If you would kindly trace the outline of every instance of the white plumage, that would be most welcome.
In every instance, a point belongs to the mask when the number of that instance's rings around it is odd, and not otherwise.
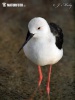
[[[63,49],[60,49],[56,46],[55,41],[56,43],[56,39],[55,37],[51,31],[50,27],[49,26],[49,25],[46,20],[40,17],[35,17],[37,18],[34,18],[30,21],[28,25],[29,31],[30,33],[34,34],[32,38],[25,44],[23,48],[24,52],[27,57],[28,58],[36,64],[42,66],[51,64],[50,65],[57,63],[62,57],[63,55]]]
[[[23,47],[24,52],[27,57],[28,58],[33,62],[38,65],[39,79],[38,83],[38,87],[40,87],[43,77],[42,70],[41,71],[41,66],[48,65],[50,65],[48,75],[48,79],[46,88],[48,96],[48,100],[50,100],[50,95],[49,97],[50,89],[50,79],[51,75],[52,65],[56,63],[62,58],[63,54],[63,50],[62,46],[63,42],[63,34],[62,30],[59,26],[54,23],[50,23],[49,25],[45,19],[40,17],[35,17],[37,18],[34,18],[29,22],[28,27],[28,31],[25,42],[24,43],[20,49],[19,52]],[[34,93],[33,94],[34,96]]]

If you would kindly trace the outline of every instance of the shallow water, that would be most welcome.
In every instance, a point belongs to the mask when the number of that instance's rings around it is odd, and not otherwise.
[[[64,46],[63,44],[64,51],[64,55],[60,62],[59,62],[52,67],[51,84],[51,91],[50,96],[51,100],[74,100],[75,98],[75,89],[74,91],[75,83],[74,78],[75,74],[74,69],[75,71],[75,66],[74,57],[75,53],[74,49],[75,49],[74,43],[75,37],[74,22],[74,18],[72,9],[64,8],[66,7],[61,7],[57,8],[57,9],[52,6],[53,3],[57,3],[53,1],[54,2],[49,3],[49,1],[46,2],[41,0],[40,3],[38,1],[37,3],[32,0],[31,0],[32,4],[30,2],[26,1],[24,3],[28,6],[24,8],[2,8],[4,7],[0,6],[1,9],[0,10],[0,100],[28,100],[36,88],[38,83],[38,74],[37,65],[35,65],[25,57],[25,56],[22,50],[19,54],[17,52],[22,44],[25,40],[26,35],[27,31],[27,25],[30,19],[36,16],[40,16],[45,18],[48,21],[54,22],[58,24],[62,28],[64,35]],[[38,90],[36,93],[34,100],[48,100],[47,99],[46,88],[47,74],[49,66],[43,66],[42,69],[44,77],[41,87],[42,91],[42,95],[41,99],[40,99],[40,95]],[[9,0],[7,0],[8,3]]]

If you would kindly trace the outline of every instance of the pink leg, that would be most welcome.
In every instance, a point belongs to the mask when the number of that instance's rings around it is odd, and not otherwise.
[[[46,89],[47,91],[48,96],[49,96],[50,90],[50,81],[51,73],[52,65],[50,65],[48,75],[48,80]]]
[[[38,66],[39,77],[38,86],[40,86],[43,78],[42,71],[40,66]]]
[[[40,88],[41,83],[43,78],[42,71],[40,66],[38,66],[39,77],[38,86],[35,90],[31,96],[29,100],[33,100],[34,97],[38,89],[39,89],[41,96],[42,94],[42,92]]]

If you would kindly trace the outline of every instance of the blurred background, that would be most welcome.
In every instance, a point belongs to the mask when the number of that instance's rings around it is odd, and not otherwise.
[[[64,55],[62,59],[57,64],[53,65],[51,79],[51,91],[50,96],[51,100],[75,100],[75,23],[74,25],[75,19],[75,1],[73,0],[0,0],[0,100],[29,100],[29,98],[32,94],[36,88],[38,83],[38,74],[37,65],[33,64],[30,60],[28,60],[24,54],[23,50],[18,54],[17,52],[25,40],[28,29],[27,30],[28,24],[28,22],[34,17],[35,17],[39,16],[44,18],[49,22],[53,22],[57,24],[62,28],[64,35],[64,42],[63,46],[64,50]],[[41,86],[43,94],[42,98],[40,99],[40,95],[38,90],[35,96],[34,99],[34,100],[47,100],[46,87],[47,77],[48,67],[50,66],[43,66],[42,69],[44,77],[44,79]],[[4,2],[7,3],[22,3],[26,6],[24,7],[3,7],[2,3]]]

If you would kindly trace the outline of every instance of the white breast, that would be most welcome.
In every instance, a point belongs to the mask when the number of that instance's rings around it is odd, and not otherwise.
[[[57,48],[54,42],[53,43],[49,41],[41,40],[43,39],[39,40],[31,39],[23,48],[24,52],[27,57],[28,58],[33,62],[38,65],[42,66],[50,64],[55,64],[56,63],[62,58],[63,54],[63,49],[61,49],[61,50]]]

